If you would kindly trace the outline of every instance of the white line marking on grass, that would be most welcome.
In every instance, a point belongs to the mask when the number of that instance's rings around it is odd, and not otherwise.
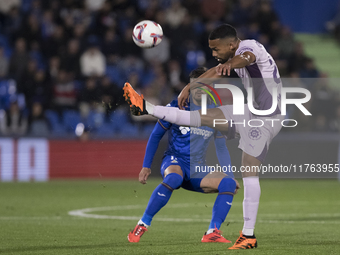
[[[140,218],[140,216],[127,216],[111,215],[91,214],[92,212],[115,211],[123,210],[144,209],[146,205],[122,205],[120,206],[98,207],[92,208],[88,208],[76,210],[69,211],[68,214],[72,216],[89,218],[100,219],[127,220],[133,220],[138,221]],[[258,220],[256,221],[259,223],[282,224],[340,224],[340,221],[327,221],[305,220],[287,220],[283,219],[281,220],[261,219],[261,216],[269,217],[267,216],[276,217],[287,217],[285,218],[294,217],[330,217],[328,216],[336,217],[340,216],[340,213],[325,213],[299,214],[293,213],[291,214],[262,214]],[[210,222],[210,219],[204,219],[196,217],[190,218],[177,218],[165,217],[163,214],[163,217],[155,217],[155,221],[174,222]],[[177,204],[167,205],[167,207],[175,208],[179,208],[200,206],[204,206],[206,204],[198,203],[196,204]],[[243,220],[233,219],[228,217],[225,221],[232,222],[243,222]]]

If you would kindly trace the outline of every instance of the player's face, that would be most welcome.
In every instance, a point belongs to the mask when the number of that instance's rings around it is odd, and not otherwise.
[[[215,57],[219,63],[224,63],[234,56],[236,48],[235,41],[235,40],[231,38],[227,38],[225,39],[221,39],[209,40],[209,46],[212,50],[212,54],[214,58]]]
[[[201,95],[206,93],[202,90],[200,89],[193,89],[191,93],[192,93],[192,97],[195,101],[200,102],[202,97],[203,96]]]

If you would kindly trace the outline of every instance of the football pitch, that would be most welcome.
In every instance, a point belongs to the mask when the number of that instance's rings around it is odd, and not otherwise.
[[[133,229],[144,210],[152,191],[159,183],[161,179],[150,179],[147,185],[143,185],[134,180],[52,181],[45,183],[0,183],[0,254],[139,254],[259,254],[340,254],[340,183],[336,180],[277,180],[265,179],[261,180],[262,193],[255,233],[258,240],[258,249],[242,251],[226,250],[232,244],[214,243],[201,243],[200,241],[209,224],[212,207],[217,194],[203,194],[191,192],[182,189],[175,191],[168,204],[156,216],[151,226],[138,243],[128,243],[127,238],[128,232]],[[243,189],[235,197],[230,213],[221,228],[224,237],[234,242],[243,226],[242,211]]]

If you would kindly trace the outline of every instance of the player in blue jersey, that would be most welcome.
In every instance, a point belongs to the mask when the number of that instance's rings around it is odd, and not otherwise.
[[[224,221],[230,209],[235,192],[239,186],[231,171],[227,173],[221,172],[217,172],[203,173],[196,170],[196,166],[205,166],[205,157],[209,142],[214,137],[217,156],[221,166],[230,166],[230,158],[228,150],[225,143],[225,138],[217,131],[208,127],[192,128],[184,127],[159,119],[148,141],[142,170],[139,175],[139,181],[144,184],[151,173],[151,164],[159,143],[164,134],[168,131],[169,137],[169,143],[162,162],[161,171],[163,182],[154,190],[144,213],[134,230],[129,233],[128,238],[129,242],[139,242],[141,237],[150,225],[154,216],[160,209],[166,205],[173,191],[181,187],[188,190],[207,193],[219,193],[217,197],[213,208],[211,221],[208,230],[202,238],[201,242],[216,242],[231,243],[222,236],[219,230],[221,225]],[[200,109],[200,103],[202,94],[202,90],[197,89],[192,91],[191,100],[185,110],[196,110]],[[198,68],[189,75],[191,79],[197,78],[207,70],[203,68]],[[167,107],[178,107],[177,100],[173,100]],[[208,108],[215,107],[211,103]]]

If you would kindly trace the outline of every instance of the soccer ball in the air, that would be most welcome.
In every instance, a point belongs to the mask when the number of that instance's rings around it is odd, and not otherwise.
[[[133,40],[137,46],[144,48],[149,48],[157,46],[162,41],[163,33],[161,26],[157,23],[153,21],[148,20],[144,20],[140,22],[134,27],[132,36]]]

